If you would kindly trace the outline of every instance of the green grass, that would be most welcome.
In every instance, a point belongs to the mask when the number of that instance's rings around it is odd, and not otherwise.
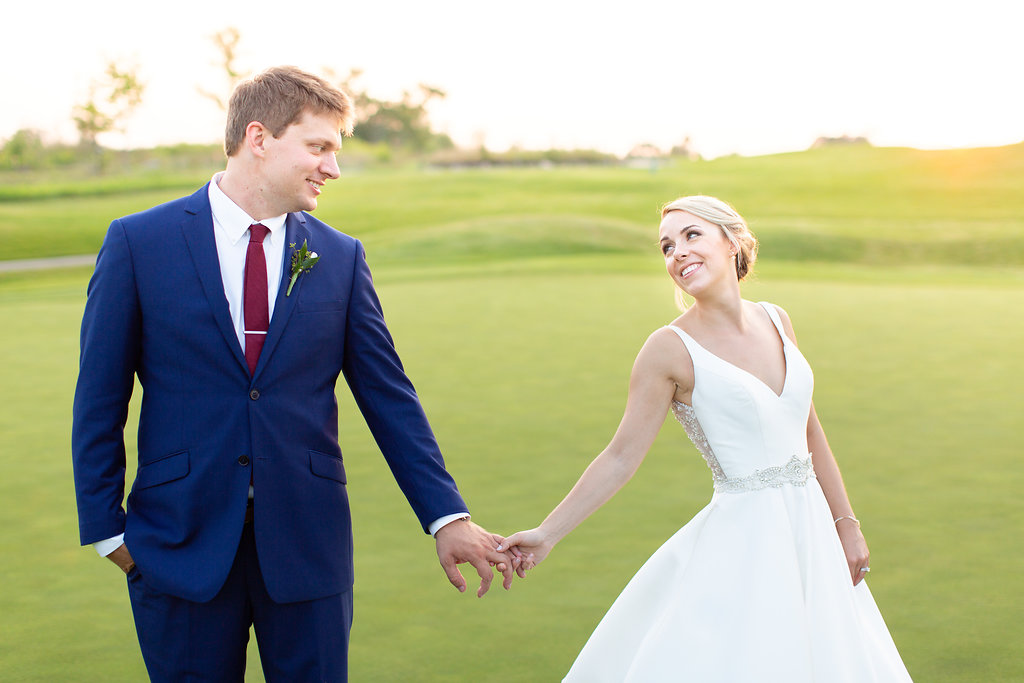
[[[590,167],[421,172],[414,169],[349,171],[326,191],[317,215],[336,227],[366,239],[370,247],[382,246],[381,264],[419,252],[415,239],[422,230],[428,239],[458,225],[459,248],[472,253],[543,234],[546,239],[529,243],[530,252],[566,254],[565,240],[578,242],[591,230],[602,234],[590,247],[616,251],[646,250],[661,204],[681,194],[706,193],[728,198],[747,217],[772,259],[901,265],[930,263],[1024,265],[1024,144],[991,149],[938,151],[860,147],[832,148],[773,156],[676,163],[655,172],[617,167]],[[68,190],[57,187],[46,199],[0,201],[0,260],[95,252],[111,219],[173,198],[207,180],[203,175],[174,177],[167,190],[150,189],[151,177],[126,179],[123,194],[110,194],[112,179],[83,185],[88,197],[62,197]],[[0,187],[14,197],[38,187]],[[632,229],[641,239],[622,239]]]
[[[911,672],[921,681],[1018,680],[1024,673],[1021,657],[1024,553],[1013,541],[1024,519],[1018,495],[1024,480],[1019,462],[1022,369],[1014,360],[1024,342],[1024,323],[1005,312],[1024,308],[1024,286],[907,284],[853,281],[807,280],[798,269],[794,278],[764,274],[745,294],[783,302],[796,324],[802,347],[816,369],[816,401],[873,550],[872,588]],[[399,347],[464,493],[480,523],[504,533],[537,523],[610,436],[620,416],[631,359],[650,330],[673,317],[668,287],[659,273],[602,272],[616,257],[563,258],[497,269],[450,266],[435,277],[429,269],[413,280],[397,269],[379,268],[379,288]],[[709,499],[709,474],[677,425],[668,424],[636,478],[623,492],[564,542],[544,565],[508,594],[494,593],[479,601],[451,590],[348,397],[342,389],[342,430],[357,530],[357,614],[352,646],[352,680],[557,681],[619,590],[650,553]],[[0,339],[0,359],[5,364],[4,394],[15,398],[0,415],[0,447],[5,475],[0,482],[0,574],[5,577],[0,665],[8,680],[88,680],[101,670],[105,680],[137,680],[143,675],[122,578],[88,549],[77,548],[67,428],[75,373],[77,331],[87,273],[74,271],[19,276],[0,284],[0,311],[10,324]],[[260,676],[254,647],[251,680]]]
[[[75,198],[120,195],[157,190],[187,189],[207,180],[214,171],[147,172],[126,173],[89,177],[67,178],[65,173],[58,171],[32,174],[32,180],[19,182],[18,175],[9,172],[0,175],[0,203],[40,202],[63,198]]]
[[[872,549],[871,587],[912,675],[919,681],[1012,681],[1024,679],[1024,550],[1020,549],[1023,415],[1024,268],[1020,268],[1022,149],[1015,147],[961,152],[845,149],[681,165],[654,173],[612,168],[423,173],[375,171],[351,176],[330,191],[318,215],[364,239],[392,331],[462,490],[478,522],[501,533],[535,525],[562,496],[619,423],[632,358],[651,330],[674,318],[670,287],[653,244],[658,204],[686,191],[720,193],[746,212],[762,238],[762,263],[745,296],[776,301],[788,310],[816,375],[816,403]],[[558,681],[610,603],[644,560],[710,499],[710,475],[678,425],[669,422],[633,482],[558,547],[548,561],[506,595],[496,590],[482,600],[453,591],[343,387],[339,390],[343,437],[355,521],[357,558],[356,617],[351,653],[353,681]],[[77,367],[77,335],[89,269],[0,274],[0,390],[6,398],[0,417],[0,577],[0,679],[19,681],[145,679],[122,577],[88,548],[78,548],[69,449],[71,403]],[[176,195],[178,190],[0,203],[2,258],[95,251],[109,219]],[[255,647],[250,648],[250,680],[261,680]]]

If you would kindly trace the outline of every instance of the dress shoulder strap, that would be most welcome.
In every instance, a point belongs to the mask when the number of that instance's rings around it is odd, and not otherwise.
[[[770,302],[762,301],[758,303],[765,309],[773,323],[777,329],[780,336],[784,341],[789,341],[788,336],[785,331],[776,306]]]
[[[683,342],[690,354],[691,359],[699,355],[704,350],[702,346],[687,333],[678,327],[670,324],[664,327],[676,333]]]

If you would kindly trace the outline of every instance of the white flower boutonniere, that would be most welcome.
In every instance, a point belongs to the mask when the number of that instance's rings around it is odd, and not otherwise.
[[[318,262],[319,258],[317,253],[308,249],[306,239],[297,251],[295,243],[289,245],[293,252],[291,258],[291,278],[286,292],[286,296],[290,296],[292,289],[298,278],[302,273],[310,271],[314,265]]]

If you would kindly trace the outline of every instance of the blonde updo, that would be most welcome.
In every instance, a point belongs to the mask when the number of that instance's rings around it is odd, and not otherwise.
[[[672,211],[683,211],[720,227],[736,252],[736,265],[737,279],[742,281],[752,268],[756,260],[758,248],[758,243],[743,217],[725,202],[714,197],[702,195],[695,195],[678,198],[664,205],[661,212],[662,219]]]

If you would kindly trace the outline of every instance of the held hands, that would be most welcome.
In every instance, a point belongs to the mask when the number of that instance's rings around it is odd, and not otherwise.
[[[511,552],[522,558],[518,569],[520,577],[524,576],[526,570],[532,569],[544,560],[554,546],[554,542],[547,537],[547,535],[538,528],[518,532],[506,538],[502,544],[498,546],[498,550]]]
[[[514,572],[518,572],[521,577],[525,576],[518,551],[511,551],[505,546],[500,546],[503,540],[501,536],[490,533],[468,520],[456,520],[439,529],[435,535],[436,547],[439,561],[449,580],[462,593],[466,588],[466,582],[456,566],[468,561],[476,570],[482,581],[476,595],[481,598],[489,589],[493,577],[492,566],[503,575],[503,586],[507,591],[512,584]]]

